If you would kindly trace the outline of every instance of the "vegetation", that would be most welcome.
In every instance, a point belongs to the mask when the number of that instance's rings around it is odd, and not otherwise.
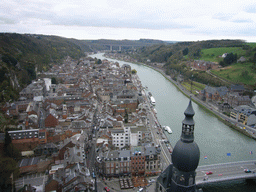
[[[197,82],[191,81],[190,82],[188,81],[186,82],[182,82],[182,85],[186,90],[191,91],[191,87],[192,88],[192,92],[194,95],[198,95],[199,91],[203,90],[205,87],[205,85]]]
[[[131,73],[133,74],[137,74],[137,71],[134,69],[132,69]]]
[[[18,94],[21,89],[28,84],[34,79],[36,78],[36,73],[41,71],[45,71],[49,69],[53,63],[59,63],[67,56],[77,59],[83,56],[85,51],[90,51],[89,46],[80,42],[80,41],[72,39],[68,39],[54,36],[32,35],[25,34],[25,35],[20,34],[0,33],[0,103],[3,102],[15,100],[18,98]]]
[[[1,166],[0,175],[0,187],[2,191],[11,191],[12,187],[12,180],[14,181],[19,175],[19,169],[17,166],[18,161],[21,159],[21,155],[19,151],[13,146],[11,138],[8,133],[8,129],[6,129],[5,132],[5,136],[3,152],[1,153],[0,154],[0,168]]]
[[[252,70],[254,64],[250,62],[246,62],[248,63],[236,63],[228,67],[223,68],[216,70],[212,70],[211,73],[220,77],[227,80],[231,81],[235,83],[242,83],[246,85],[252,86],[255,85],[256,81],[256,75],[255,70]]]
[[[102,63],[101,59],[99,59],[95,58],[95,64],[102,64]]]
[[[232,83],[241,83],[251,89],[256,89],[256,74],[256,43],[246,43],[240,40],[211,40],[209,41],[187,42],[181,42],[173,44],[160,44],[141,48],[132,53],[126,52],[125,53],[141,62],[146,63],[150,61],[152,63],[156,62],[165,63],[166,74],[171,75],[172,79],[177,79],[177,75],[183,75],[185,81],[189,81],[191,79],[198,82],[212,86],[228,86]],[[202,71],[191,70],[188,64],[195,60],[203,60],[217,63],[223,68],[220,70],[211,71],[214,76]],[[242,56],[246,59],[241,63],[237,63],[237,60]],[[226,53],[226,58],[221,56]],[[219,79],[215,76],[221,77]]]
[[[230,53],[237,54],[238,59],[239,58],[244,55],[245,55],[246,51],[241,47],[217,47],[219,48],[202,49],[201,51],[201,55],[200,60],[215,62],[219,62],[224,60],[223,59],[221,56],[225,53]]]

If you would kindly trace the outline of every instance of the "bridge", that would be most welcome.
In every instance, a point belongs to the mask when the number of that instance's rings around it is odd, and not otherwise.
[[[128,45],[130,44],[125,45],[111,44],[100,44],[106,48],[106,50],[112,51],[116,51],[129,50],[144,46],[145,45]]]
[[[256,160],[253,160],[249,161],[243,161],[226,163],[200,166],[199,165],[196,171],[196,185],[200,187],[201,186],[212,183],[218,182],[235,180],[248,179],[256,179]],[[246,173],[243,169],[248,169],[252,171],[250,173]],[[212,174],[207,175],[206,172],[212,171]]]
[[[198,187],[202,187],[202,186],[207,184],[220,182],[236,180],[251,179],[256,179],[256,160],[251,160],[249,161],[243,161],[224,163],[199,166],[198,166],[196,170],[196,175],[195,182]],[[159,145],[161,148],[162,169],[165,170],[170,163],[171,165],[171,154],[168,149],[167,146],[164,141],[167,140],[162,138],[161,134],[159,134],[155,133],[160,130],[152,127],[155,127],[153,126],[157,120],[154,115],[152,111],[148,114],[148,118],[151,129],[151,133],[152,133],[155,144]],[[246,173],[243,169],[248,169],[252,171],[250,173]],[[213,173],[207,176],[206,172],[208,172],[210,171]]]

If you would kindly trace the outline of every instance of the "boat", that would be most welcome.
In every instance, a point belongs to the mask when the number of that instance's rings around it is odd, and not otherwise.
[[[168,132],[170,135],[172,132],[172,131],[170,127],[168,126],[163,126],[164,130]]]
[[[152,105],[156,105],[154,104],[156,103],[154,97],[152,95],[150,98],[150,102]]]
[[[157,114],[157,110],[154,108],[153,107],[153,111],[156,115]]]

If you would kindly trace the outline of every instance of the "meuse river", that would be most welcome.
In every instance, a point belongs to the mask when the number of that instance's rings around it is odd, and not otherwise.
[[[225,125],[214,116],[193,102],[193,106],[195,113],[194,119],[195,121],[195,141],[199,147],[201,155],[199,165],[215,164],[229,162],[252,160],[256,158],[256,141],[240,133]],[[173,133],[168,136],[173,147],[179,139],[181,134],[182,125],[182,121],[184,118],[184,112],[188,105],[190,99],[181,93],[178,88],[177,88],[160,73],[150,68],[145,66],[117,60],[113,59],[105,58],[102,53],[100,54],[91,55],[92,58],[96,57],[99,59],[107,59],[111,61],[119,62],[120,66],[123,64],[127,64],[131,65],[132,69],[136,69],[143,86],[147,86],[149,91],[151,92],[156,101],[157,116],[161,125],[167,125],[171,127]],[[235,182],[242,186],[244,192],[245,183]],[[225,191],[223,190],[217,190],[215,187],[213,191]],[[208,189],[204,191],[211,191],[211,189]],[[252,154],[249,152],[252,151]]]

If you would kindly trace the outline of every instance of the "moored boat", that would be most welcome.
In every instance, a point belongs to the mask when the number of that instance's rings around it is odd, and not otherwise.
[[[168,132],[170,135],[172,132],[172,131],[170,127],[168,126],[163,126],[164,130]]]

